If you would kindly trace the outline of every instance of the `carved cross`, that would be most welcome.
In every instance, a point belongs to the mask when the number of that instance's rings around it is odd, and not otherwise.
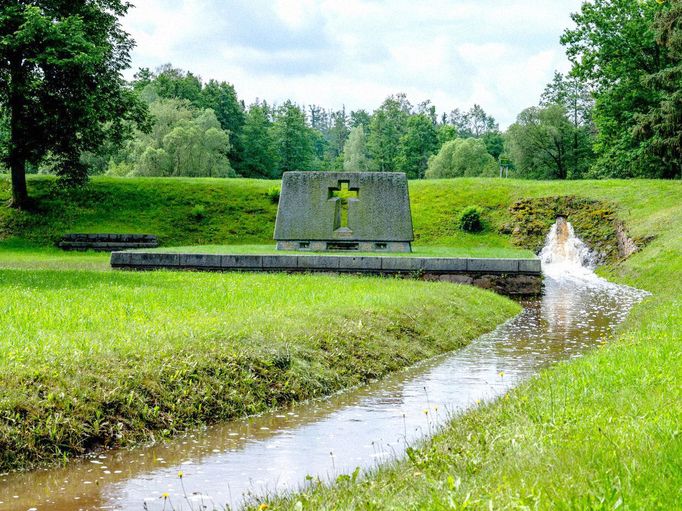
[[[348,215],[350,204],[359,200],[359,188],[349,188],[349,181],[339,181],[338,187],[332,188],[329,189],[329,199],[334,201],[336,204],[335,213],[334,230],[337,231],[344,230],[342,231],[352,232],[348,224]]]

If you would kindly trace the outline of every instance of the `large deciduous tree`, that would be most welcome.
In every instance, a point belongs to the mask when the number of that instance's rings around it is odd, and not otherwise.
[[[437,132],[433,118],[423,114],[411,115],[408,120],[405,134],[400,139],[400,146],[398,155],[396,159],[396,168],[400,171],[405,172],[408,178],[423,178],[426,171],[429,159],[439,148]]]
[[[430,158],[425,176],[427,178],[442,178],[488,176],[496,176],[497,166],[495,160],[487,151],[485,144],[481,139],[471,138],[463,139],[459,138],[445,143],[437,154]]]
[[[120,0],[92,0],[70,1],[46,0],[4,0],[0,5],[0,106],[7,112],[9,137],[5,160],[11,171],[13,206],[26,207],[28,200],[25,172],[27,163],[37,165],[47,156],[53,159],[61,176],[74,184],[86,180],[87,172],[79,160],[83,151],[96,149],[106,140],[122,141],[129,135],[134,124],[145,124],[147,110],[133,92],[126,87],[120,72],[129,66],[129,53],[134,44],[117,20],[131,7],[128,2]]]
[[[581,176],[572,176],[570,164],[573,159],[572,153],[573,141],[573,127],[567,118],[565,108],[560,105],[551,105],[545,108],[537,107],[529,108],[520,113],[515,123],[508,128],[507,135],[507,144],[508,152],[518,171],[520,176],[537,179],[563,179]]]
[[[449,121],[457,130],[460,137],[465,138],[478,138],[483,137],[486,133],[498,131],[498,125],[493,117],[487,114],[480,105],[476,104],[467,112],[456,109],[451,112],[449,117]]]
[[[591,171],[593,175],[601,177],[617,177],[658,176],[662,167],[662,160],[648,149],[648,141],[638,140],[635,135],[637,120],[643,115],[658,107],[664,99],[664,91],[655,88],[647,78],[655,75],[668,67],[669,61],[666,47],[657,44],[654,22],[658,14],[669,9],[671,2],[651,0],[595,0],[583,3],[580,11],[572,16],[576,27],[565,31],[561,41],[567,48],[567,53],[573,64],[573,75],[592,86],[596,102],[594,110],[594,122],[598,132],[595,147],[598,158]]]
[[[371,118],[367,143],[368,149],[378,171],[395,171],[400,148],[400,139],[407,130],[407,121],[411,113],[412,108],[404,93],[388,97],[384,102],[373,114]]]
[[[573,76],[565,76],[559,72],[555,72],[554,78],[546,87],[542,95],[540,105],[544,107],[552,105],[560,105],[565,109],[568,120],[573,125],[572,132],[572,144],[569,163],[571,177],[576,178],[584,176],[594,159],[594,153],[592,148],[594,141],[595,129],[592,117],[594,102],[589,86],[583,81]]]

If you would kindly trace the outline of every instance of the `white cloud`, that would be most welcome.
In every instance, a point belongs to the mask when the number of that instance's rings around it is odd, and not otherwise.
[[[331,108],[374,109],[391,93],[406,92],[413,104],[428,98],[442,111],[469,107],[476,101],[506,127],[523,108],[537,103],[539,95],[555,69],[566,70],[568,65],[558,38],[570,22],[570,13],[579,9],[583,0],[556,0],[552,2],[529,2],[525,0],[434,0],[427,2],[404,0],[141,0],[123,22],[139,44],[133,55],[133,67],[155,67],[168,62],[207,78],[216,78],[234,83],[240,96],[248,102],[258,97],[277,103],[289,98],[300,103],[315,103]]]

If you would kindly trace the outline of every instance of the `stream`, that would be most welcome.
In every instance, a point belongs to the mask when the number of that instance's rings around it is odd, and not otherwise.
[[[576,357],[609,340],[615,328],[647,293],[607,282],[593,273],[588,249],[574,236],[570,223],[558,219],[542,252],[545,291],[541,299],[526,301],[521,314],[458,351],[422,363],[377,382],[321,400],[297,405],[288,409],[212,427],[151,447],[107,452],[95,458],[72,461],[62,468],[0,476],[0,510],[28,510],[163,509],[163,493],[167,493],[175,509],[190,509],[185,492],[194,509],[229,506],[238,507],[246,499],[297,489],[312,477],[327,481],[357,468],[367,469],[403,455],[406,447],[434,434],[451,416],[483,401],[493,399],[550,364]]]

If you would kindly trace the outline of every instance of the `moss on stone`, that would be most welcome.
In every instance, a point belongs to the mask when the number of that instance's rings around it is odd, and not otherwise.
[[[576,235],[584,241],[594,252],[601,263],[616,261],[623,256],[619,250],[618,229],[623,227],[615,211],[615,206],[606,201],[573,196],[552,196],[548,197],[521,199],[511,205],[509,209],[511,216],[511,220],[500,228],[501,232],[512,235],[512,241],[515,245],[539,252],[545,243],[545,237],[558,216],[564,216],[573,225]]]

